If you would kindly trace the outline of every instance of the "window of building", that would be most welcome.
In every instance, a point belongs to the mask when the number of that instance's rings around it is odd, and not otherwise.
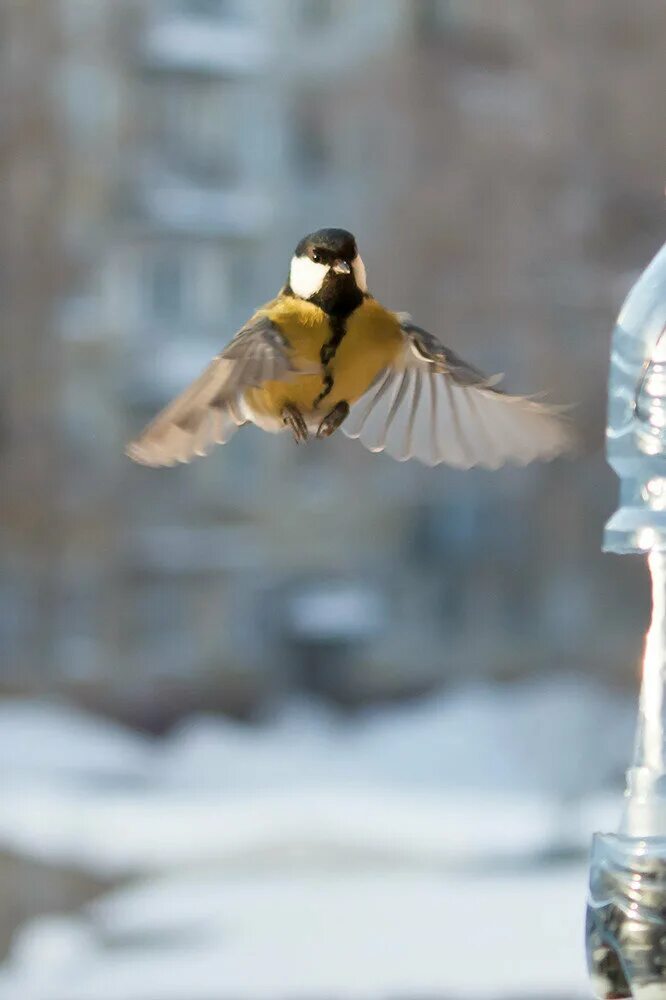
[[[212,20],[229,18],[237,13],[237,3],[232,0],[180,0],[179,6],[182,13],[192,17],[201,18]]]
[[[189,178],[198,183],[216,185],[231,183],[237,175],[237,162],[233,138],[234,127],[230,115],[229,94],[215,82],[175,81],[170,84],[150,91],[146,119],[150,124],[153,154],[162,161],[166,169]]]
[[[293,157],[296,169],[305,178],[312,181],[321,178],[328,170],[331,159],[331,151],[326,126],[326,116],[322,102],[312,95],[306,95],[294,109],[292,129],[292,141]]]
[[[99,66],[70,59],[62,67],[60,75],[60,90],[67,115],[67,124],[71,135],[77,139],[90,143],[95,136],[107,133],[113,126],[116,110],[116,94],[111,77]]]
[[[228,255],[213,243],[203,242],[192,250],[191,262],[192,274],[192,304],[193,318],[201,328],[219,327],[225,320],[230,305],[231,291],[230,285]],[[235,298],[237,292],[234,286],[233,293]]]
[[[243,305],[247,308],[251,307],[257,293],[257,250],[252,246],[238,244],[229,255],[226,263],[227,267],[229,288],[233,291],[234,303]]]
[[[414,14],[417,36],[425,40],[430,39],[434,36],[445,34],[458,27],[462,16],[462,6],[455,0],[420,0],[419,4],[414,4]]]
[[[225,318],[229,305],[229,278],[226,257],[213,243],[204,241],[195,244],[181,243],[148,247],[144,253],[144,260],[140,275],[143,319],[151,326],[175,327],[202,330],[220,323]]]
[[[151,323],[161,323],[172,325],[181,322],[185,314],[186,284],[183,256],[175,249],[162,249],[150,253],[145,262],[142,277],[142,290],[144,306],[143,312],[146,320]]]
[[[307,28],[314,30],[329,25],[333,18],[334,10],[334,5],[333,0],[303,0],[301,5],[300,16],[301,23]]]

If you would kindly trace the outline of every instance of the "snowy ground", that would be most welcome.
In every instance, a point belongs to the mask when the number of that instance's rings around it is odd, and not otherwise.
[[[17,939],[9,967],[0,980],[1,1000],[247,1000],[295,997],[311,1000],[338,998],[457,997],[462,998],[583,996],[588,992],[583,964],[583,907],[586,873],[583,865],[534,873],[464,876],[434,871],[283,872],[221,877],[210,875],[170,876],[110,895],[80,917],[35,920]]]
[[[0,1000],[234,1000],[257,998],[573,996],[587,992],[582,955],[582,926],[586,877],[584,854],[592,829],[615,826],[620,798],[617,782],[630,756],[634,707],[590,684],[562,678],[511,688],[476,688],[412,705],[364,711],[350,722],[313,704],[292,703],[260,727],[212,717],[192,718],[163,740],[151,740],[61,705],[5,701],[0,706],[0,778],[3,784],[0,848],[62,866],[133,879],[128,887],[114,892],[74,915],[41,917],[20,930],[0,977]],[[553,855],[578,849],[581,860],[556,864]]]

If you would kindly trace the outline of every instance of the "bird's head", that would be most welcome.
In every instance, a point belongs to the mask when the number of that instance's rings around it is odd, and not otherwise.
[[[367,290],[365,267],[359,254],[354,236],[346,230],[334,228],[325,228],[305,236],[298,244],[291,262],[288,285],[288,289],[296,296],[314,303],[331,315],[343,315],[352,311],[362,300]]]

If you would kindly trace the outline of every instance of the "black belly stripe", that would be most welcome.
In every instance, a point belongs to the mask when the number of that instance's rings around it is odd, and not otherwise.
[[[317,409],[320,404],[330,393],[334,384],[334,379],[329,367],[330,363],[334,358],[340,344],[346,333],[346,317],[336,316],[329,316],[329,322],[332,333],[322,346],[320,353],[320,358],[323,370],[322,380],[324,385],[323,389],[316,398],[312,408]]]

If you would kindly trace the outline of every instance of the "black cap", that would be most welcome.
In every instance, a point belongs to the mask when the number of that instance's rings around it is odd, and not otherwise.
[[[323,228],[305,236],[298,244],[295,251],[298,256],[303,256],[313,249],[324,251],[327,256],[352,261],[357,254],[356,240],[352,233],[343,229],[335,228]]]

